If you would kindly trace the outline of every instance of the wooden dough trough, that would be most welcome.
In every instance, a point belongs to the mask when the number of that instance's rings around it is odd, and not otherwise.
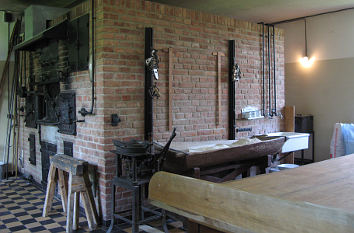
[[[281,151],[282,146],[286,140],[285,137],[272,137],[261,136],[257,137],[262,142],[235,147],[216,150],[201,152],[197,152],[189,153],[177,150],[175,150],[179,148],[174,147],[175,143],[172,143],[171,148],[167,154],[167,158],[164,164],[164,170],[170,172],[181,174],[186,171],[190,170],[197,167],[202,168],[211,167],[216,165],[225,164],[232,162],[236,162],[255,159],[269,155],[275,154]]]
[[[222,232],[260,232],[279,233],[288,232],[341,233],[354,232],[354,154],[275,173],[267,174],[219,184],[165,172],[158,172],[152,177],[149,187],[149,198],[152,204],[156,206],[186,217],[195,222]]]

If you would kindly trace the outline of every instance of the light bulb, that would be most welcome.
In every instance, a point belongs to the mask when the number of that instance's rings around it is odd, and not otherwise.
[[[310,59],[306,56],[301,58],[300,59],[300,63],[301,63],[303,67],[308,68],[310,68],[313,64],[315,60],[315,57],[311,57]]]

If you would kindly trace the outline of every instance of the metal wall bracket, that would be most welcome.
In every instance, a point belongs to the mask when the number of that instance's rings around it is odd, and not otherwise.
[[[236,58],[235,59],[236,54],[235,49],[235,40],[230,40],[229,43],[229,110],[228,108],[229,116],[229,139],[231,140],[235,139],[236,135],[235,129],[236,121],[236,109],[235,92],[236,90],[234,78],[234,70],[233,70]]]
[[[144,105],[145,103],[144,116],[144,139],[147,141],[152,141],[153,137],[153,99],[151,96],[150,91],[153,87],[153,76],[151,71],[149,67],[145,66],[145,98]],[[145,61],[149,58],[151,57],[153,46],[153,29],[151,28],[145,28]]]

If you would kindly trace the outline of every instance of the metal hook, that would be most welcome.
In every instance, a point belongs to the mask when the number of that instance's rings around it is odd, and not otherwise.
[[[149,90],[149,91],[151,98],[156,99],[158,99],[160,97],[160,93],[159,89],[156,84],[155,82],[154,84]]]

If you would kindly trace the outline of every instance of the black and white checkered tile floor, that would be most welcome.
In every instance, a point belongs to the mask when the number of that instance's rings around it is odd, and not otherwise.
[[[23,179],[15,179],[17,180],[4,181],[0,181],[0,233],[10,233],[14,232],[21,233],[28,233],[37,232],[44,233],[65,232],[66,218],[65,214],[62,211],[61,202],[54,200],[53,205],[53,209],[51,213],[48,217],[42,217],[43,204],[45,197],[45,193]],[[140,232],[161,233],[161,229],[156,224],[152,223],[152,224],[140,226]],[[182,222],[169,222],[168,226],[170,233],[181,233],[185,232],[182,227]],[[80,216],[79,230],[75,232],[89,232],[86,219],[84,216]],[[91,232],[100,233],[106,231],[106,227],[101,227],[101,228]],[[132,232],[129,228],[125,231]]]

